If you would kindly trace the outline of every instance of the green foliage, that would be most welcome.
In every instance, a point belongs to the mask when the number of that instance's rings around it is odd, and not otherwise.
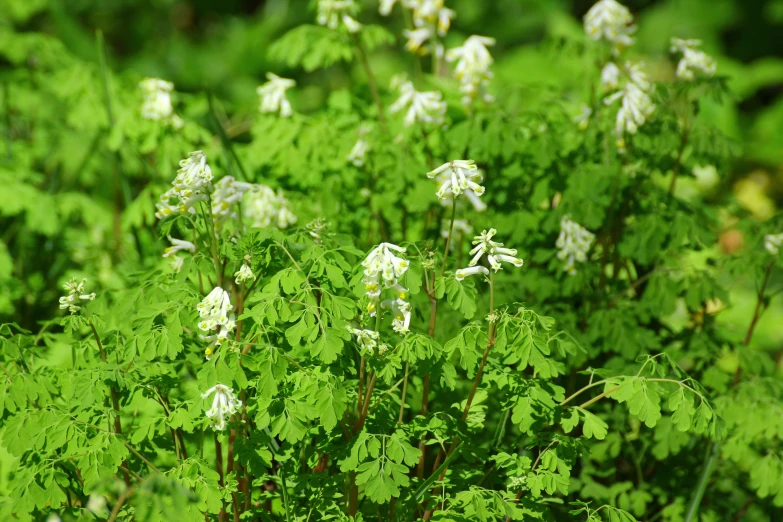
[[[268,1],[262,15],[234,19],[227,34],[188,12],[190,2],[145,4],[145,25],[170,8],[160,20],[200,24],[199,38],[174,38],[163,52],[183,80],[154,104],[163,117],[149,117],[137,69],[166,75],[145,57],[125,57],[111,30],[88,36],[71,18],[115,20],[117,6],[8,0],[0,4],[0,182],[2,189],[0,249],[0,519],[5,520],[227,520],[556,521],[774,522],[783,506],[783,392],[778,355],[758,343],[761,317],[775,317],[783,256],[773,245],[783,225],[772,204],[742,183],[731,198],[730,168],[780,158],[776,139],[754,143],[738,132],[735,101],[782,78],[779,62],[741,66],[719,55],[719,74],[678,79],[676,59],[664,58],[670,36],[703,38],[710,55],[718,45],[697,29],[725,27],[732,2],[661,2],[639,14],[638,44],[626,50],[587,37],[564,3],[447,1],[459,14],[449,31],[397,2],[390,18],[375,17],[376,1],[335,15]],[[601,69],[608,63],[640,63],[651,85],[640,90],[656,108],[631,125],[624,120]],[[455,64],[454,52],[473,31],[498,37],[493,62]],[[293,85],[259,104],[253,90],[268,71],[297,79]],[[399,40],[411,18],[432,30],[420,53],[407,53]],[[751,136],[774,135],[781,103],[775,102],[750,129]],[[474,160],[481,172],[446,170],[446,179],[426,175],[457,158]],[[537,44],[515,46],[520,29],[548,34]],[[638,82],[638,71],[622,68],[621,87]],[[435,93],[411,103],[409,88]],[[671,34],[670,19],[694,34]],[[290,113],[274,104],[290,95]],[[754,289],[748,302],[736,288]]]

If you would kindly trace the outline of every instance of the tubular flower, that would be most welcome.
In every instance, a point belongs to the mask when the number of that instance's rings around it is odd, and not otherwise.
[[[423,55],[427,53],[427,49],[423,45],[433,34],[432,29],[428,27],[420,27],[413,30],[404,30],[403,34],[408,40],[405,47],[411,52],[421,54]]]
[[[392,326],[395,332],[402,334],[408,333],[411,317],[411,304],[400,297],[394,300],[385,300],[381,303],[381,307],[392,311],[394,319],[393,318]]]
[[[235,318],[230,301],[229,294],[220,287],[216,287],[196,306],[201,320],[197,325],[200,330],[211,334],[201,338],[210,343],[205,352],[208,361],[214,350],[215,347],[219,347],[235,327]]]
[[[442,100],[441,92],[435,91],[420,92],[416,91],[412,82],[399,78],[395,78],[392,82],[392,87],[397,89],[401,96],[390,106],[390,112],[395,113],[407,108],[407,110],[404,120],[405,126],[410,126],[417,122],[441,124],[447,108],[446,102]]]
[[[257,87],[256,91],[260,98],[260,105],[259,110],[263,113],[274,113],[278,112],[281,117],[288,117],[292,115],[293,111],[290,103],[286,96],[286,91],[297,84],[294,80],[280,77],[270,72],[266,73],[267,82]]]
[[[489,273],[476,266],[485,253],[492,270],[496,272],[502,269],[501,262],[509,263],[517,267],[523,266],[523,260],[516,258],[517,250],[503,247],[503,243],[499,243],[492,240],[497,231],[494,229],[485,230],[479,235],[474,237],[472,242],[475,246],[469,253],[474,256],[469,263],[469,268],[460,270],[455,274],[455,278],[461,280],[468,276],[480,273],[485,274]]]
[[[783,245],[783,233],[778,234],[772,234],[764,236],[764,246],[768,253],[774,256],[778,255],[781,245]]]
[[[218,181],[214,187],[214,192],[211,197],[211,212],[216,227],[219,228],[227,221],[239,217],[236,212],[231,210],[232,206],[240,202],[247,191],[253,189],[254,185],[244,182],[237,181],[231,176],[225,176]]]
[[[377,307],[383,287],[394,289],[399,299],[404,299],[408,291],[398,283],[398,279],[408,270],[409,263],[406,259],[397,256],[392,252],[404,253],[407,249],[388,243],[382,243],[372,250],[361,264],[364,268],[364,283],[367,295],[371,299],[367,309],[371,317],[377,313]]]
[[[367,125],[363,124],[359,127],[358,136],[358,140],[350,152],[347,158],[355,167],[362,167],[364,164],[366,155],[369,149],[369,145],[363,137],[370,132],[371,128]]]
[[[625,148],[624,133],[635,134],[640,126],[653,114],[655,107],[648,93],[652,90],[652,86],[638,64],[625,64],[627,79],[624,86],[618,91],[604,99],[604,104],[609,105],[621,99],[621,106],[617,113],[614,133],[617,139],[618,148],[622,150]]]
[[[350,33],[357,33],[361,28],[361,24],[352,17],[358,10],[358,6],[354,0],[318,0],[318,6],[317,21],[319,25],[324,25],[334,30],[342,23]]]
[[[448,198],[450,195],[455,197],[470,190],[477,196],[483,195],[485,191],[484,187],[476,183],[482,181],[482,177],[477,168],[473,160],[454,160],[440,166],[434,170],[427,173],[427,177],[432,179],[437,177],[437,181],[441,184],[436,194],[438,198],[442,200]]]
[[[379,339],[379,333],[375,331],[366,329],[358,329],[348,326],[346,328],[351,334],[356,336],[361,351],[372,355]]]
[[[633,40],[631,36],[636,30],[631,13],[626,7],[614,0],[600,0],[587,12],[583,19],[586,34],[593,40],[605,39],[618,47],[627,47],[633,44]]]
[[[178,252],[183,250],[189,252],[194,253],[196,249],[195,245],[190,242],[173,238],[171,236],[167,236],[168,240],[171,242],[172,246],[164,249],[163,257],[166,258],[173,256],[175,256]]]
[[[455,219],[453,223],[452,238],[450,245],[451,250],[455,249],[458,242],[464,237],[473,233],[473,228],[467,220],[459,219]],[[442,221],[441,235],[444,239],[448,237],[450,232],[450,222],[447,218]]]
[[[557,255],[558,259],[566,261],[564,270],[573,276],[576,272],[575,265],[576,261],[581,263],[586,261],[589,250],[596,236],[588,230],[572,220],[567,216],[561,217],[561,232],[556,242],[556,246],[559,250]]]
[[[182,257],[176,256],[175,256],[173,260],[169,263],[173,271],[173,272],[178,273],[180,272],[184,264],[184,260]]]
[[[397,0],[380,0],[379,13],[383,16],[388,16],[391,12],[393,7],[397,2]]]
[[[480,95],[487,103],[495,100],[486,90],[493,75],[490,68],[494,60],[486,47],[495,45],[496,39],[474,35],[467,38],[462,47],[451,49],[446,53],[446,61],[451,62],[456,61],[455,74],[460,81],[460,90],[464,95],[462,100],[464,104],[468,105]]]
[[[621,71],[614,62],[610,62],[602,69],[601,76],[601,86],[604,91],[612,91],[618,88]]]
[[[589,124],[592,113],[592,109],[586,105],[582,105],[580,113],[576,116],[573,120],[578,126],[580,130],[586,130]]]
[[[243,263],[241,267],[234,275],[236,284],[238,285],[251,280],[255,281],[256,277],[247,263]]]
[[[172,183],[173,187],[161,196],[159,201],[156,205],[157,211],[155,215],[159,219],[163,219],[175,213],[196,213],[194,206],[198,202],[207,200],[207,193],[212,187],[211,183],[212,175],[211,169],[207,163],[205,154],[201,151],[195,151],[190,153],[188,158],[180,161],[180,168],[177,172],[175,179]],[[176,201],[172,205],[172,200]]]
[[[64,284],[64,288],[68,293],[68,294],[59,298],[59,309],[68,309],[71,314],[78,312],[81,308],[78,303],[82,301],[90,301],[96,298],[96,293],[84,294],[84,286],[87,280],[83,279],[78,283],[74,277],[71,280]]]
[[[455,278],[457,281],[461,281],[470,276],[478,274],[489,275],[489,270],[485,267],[479,266],[472,267],[461,269],[456,270],[455,274]]]
[[[239,411],[242,406],[242,401],[238,399],[231,388],[222,384],[217,384],[200,395],[202,399],[206,399],[214,393],[214,398],[210,409],[204,413],[212,422],[213,429],[220,432],[226,428],[226,420]]]
[[[275,193],[273,189],[265,185],[254,185],[252,190],[248,192],[246,204],[243,207],[243,215],[248,221],[252,227],[264,228],[272,226],[282,229],[286,228],[297,221],[297,217],[291,212],[290,204],[281,191]]]
[[[156,78],[146,78],[138,84],[144,97],[141,109],[141,114],[143,118],[151,120],[162,121],[167,121],[176,128],[180,128],[183,123],[181,118],[173,113],[173,109],[170,94],[174,87],[173,83]]]
[[[701,70],[706,76],[710,77],[714,75],[716,70],[717,65],[715,60],[701,50],[696,49],[702,42],[696,39],[687,39],[671,38],[670,52],[674,53],[681,52],[683,56],[678,64],[676,72],[677,77],[684,80],[693,80],[695,77],[694,70]]]

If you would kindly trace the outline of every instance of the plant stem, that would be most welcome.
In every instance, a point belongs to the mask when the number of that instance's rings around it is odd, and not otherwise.
[[[491,351],[495,343],[495,339],[494,300],[494,272],[490,271],[489,279],[490,293],[490,322],[488,328],[488,342],[471,389],[461,416],[461,421],[465,421],[467,418],[478,388],[480,384],[486,362]],[[437,456],[433,467],[433,471],[437,469],[443,456],[447,458],[453,453],[459,442],[459,436],[456,436],[445,455],[442,448]],[[431,517],[434,509],[429,509],[424,514],[423,519],[428,521]],[[438,478],[439,482],[443,480],[448,469],[446,465],[442,470]]]
[[[450,245],[453,233],[454,227],[455,218],[456,210],[456,197],[453,197],[452,207],[450,220],[449,233],[446,239],[445,249],[444,254],[443,261],[441,269],[441,278],[445,272],[446,265],[450,250]]]
[[[711,475],[716,463],[720,444],[715,443],[710,446],[708,458],[704,468],[699,482],[695,491],[694,492],[691,503],[685,518],[685,522],[693,522],[698,514],[699,507],[707,487]]]
[[[363,45],[358,35],[353,34],[353,37],[358,56],[367,76],[369,86],[373,99],[378,111],[378,118],[380,127],[383,133],[387,133],[387,128],[384,107],[378,89],[376,80]]]
[[[404,413],[408,382],[409,362],[406,362],[404,380],[403,387],[401,395],[401,399],[400,410],[398,418],[398,424],[402,424]]]

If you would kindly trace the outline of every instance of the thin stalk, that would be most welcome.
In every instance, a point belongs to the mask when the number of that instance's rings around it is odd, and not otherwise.
[[[245,170],[234,148],[232,143],[223,126],[217,116],[214,105],[213,96],[210,91],[207,95],[208,106],[210,113],[213,119],[223,146],[228,150],[242,175],[242,181],[246,181],[249,179]]]
[[[466,420],[482,378],[485,365],[489,355],[495,343],[495,325],[493,317],[494,313],[494,272],[490,271],[489,279],[490,293],[490,321],[488,329],[489,337],[488,342],[471,389],[461,416],[462,421]],[[437,469],[443,457],[448,458],[455,450],[459,442],[459,436],[456,436],[452,442],[447,452],[444,453],[442,447],[437,457],[433,468],[433,472]],[[429,509],[424,513],[423,520],[429,520],[432,516],[434,509]],[[448,466],[444,466],[438,478],[439,482],[443,480],[448,469]]]
[[[681,137],[681,142],[674,165],[672,171],[672,179],[668,191],[668,195],[673,196],[679,171],[682,165],[682,160],[685,149],[688,143],[690,130],[689,123],[690,103],[686,94],[686,110]]]
[[[452,197],[452,204],[451,215],[450,220],[449,233],[446,239],[445,249],[441,271],[441,278],[445,271],[450,250],[450,246],[454,228],[455,217],[456,211],[456,197]]]
[[[384,107],[378,89],[376,80],[363,45],[358,35],[353,35],[354,41],[358,56],[367,76],[368,82],[373,99],[378,111],[379,124],[383,133],[387,133],[387,128]]]
[[[400,410],[398,418],[398,424],[402,424],[404,413],[406,398],[408,382],[409,362],[406,362],[404,379],[402,392],[401,395],[401,399]]]
[[[700,479],[695,491],[684,522],[691,522],[695,520],[698,514],[699,507],[707,487],[713,470],[716,465],[719,447],[719,443],[714,443],[709,450],[709,454]]]
[[[120,417],[119,400],[119,395],[114,385],[110,384],[110,392],[114,414],[114,430],[116,434],[121,436],[123,435]],[[101,340],[87,307],[84,307],[85,313],[87,318],[100,353],[101,358],[105,364],[107,362],[107,358],[104,351]],[[131,486],[130,478],[127,472],[123,470],[123,477],[127,487]],[[127,462],[126,460],[122,463],[125,468],[128,468]]]
[[[290,522],[291,519],[289,499],[287,490],[287,486],[284,469],[281,465],[279,472],[281,480],[282,489],[286,521]]]

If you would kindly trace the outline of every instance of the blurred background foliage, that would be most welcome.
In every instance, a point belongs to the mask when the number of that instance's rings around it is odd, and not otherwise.
[[[314,20],[313,4],[306,0],[0,0],[0,128],[4,129],[6,167],[0,166],[0,216],[0,288],[0,315],[15,316],[22,324],[35,325],[38,303],[50,307],[60,291],[50,283],[63,277],[70,260],[95,267],[103,284],[110,286],[114,275],[110,249],[96,250],[91,245],[110,242],[111,200],[123,197],[128,206],[134,193],[154,194],[156,185],[146,185],[145,177],[165,183],[170,174],[168,166],[159,173],[139,153],[122,150],[121,139],[135,131],[123,123],[122,107],[137,107],[139,101],[119,99],[111,121],[118,121],[108,142],[109,151],[92,155],[109,117],[103,105],[98,30],[105,37],[107,62],[116,82],[132,86],[145,76],[160,77],[175,83],[184,116],[204,127],[186,127],[181,136],[170,138],[158,152],[160,165],[173,165],[192,143],[208,140],[204,128],[217,135],[204,92],[215,94],[227,133],[237,142],[249,142],[258,102],[255,90],[269,70],[299,82],[291,97],[296,111],[307,113],[325,105],[331,93],[366,80],[358,62],[307,72],[273,60],[268,51],[272,43],[289,29]],[[633,53],[644,61],[653,80],[669,80],[675,73],[667,43],[672,35],[703,39],[705,51],[718,59],[718,74],[727,76],[731,97],[722,103],[701,100],[699,117],[735,140],[738,153],[727,174],[704,165],[677,189],[687,197],[688,191],[708,192],[711,200],[723,208],[725,229],[718,244],[727,254],[741,251],[745,240],[735,225],[740,216],[766,221],[783,202],[783,27],[783,0],[628,0],[639,29]],[[445,45],[456,46],[469,34],[485,34],[497,38],[495,71],[502,84],[519,91],[514,99],[531,108],[557,97],[575,103],[584,97],[583,71],[590,66],[568,48],[584,41],[581,19],[593,0],[451,0],[447,2],[459,15]],[[398,40],[397,45],[378,48],[370,57],[380,84],[385,86],[396,72],[412,68],[413,56],[401,52],[403,22],[398,16],[381,21],[375,0],[364,0],[361,21],[385,24]],[[740,281],[732,294],[733,307],[720,317],[730,326],[745,328],[756,296],[752,281]],[[779,307],[763,317],[754,344],[771,350],[781,345],[783,334],[775,321]],[[141,196],[123,219],[151,223],[152,206]],[[14,239],[20,225],[12,216],[27,210],[27,227],[46,238]],[[109,180],[117,161],[131,179],[118,188],[100,178],[104,172]],[[59,233],[58,220],[79,219],[93,226]],[[33,148],[14,147],[13,142],[32,134],[34,126],[38,135]],[[33,251],[52,277],[24,265]],[[78,179],[80,190],[51,196]],[[151,148],[158,135],[151,132],[138,149]],[[64,247],[71,252],[70,259],[56,254]],[[128,228],[116,215],[113,227]],[[44,172],[34,162],[46,156]],[[148,243],[134,231],[137,246]],[[130,96],[129,90],[113,93],[114,97]],[[32,193],[29,183],[45,189]],[[29,178],[19,178],[26,166]]]

